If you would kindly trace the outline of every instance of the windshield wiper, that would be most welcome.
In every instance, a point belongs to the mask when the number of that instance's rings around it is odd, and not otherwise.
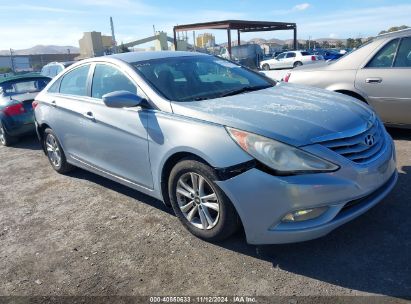
[[[221,97],[225,97],[239,94],[247,92],[255,91],[265,89],[271,87],[271,85],[264,85],[262,86],[247,86],[232,90],[225,92],[224,92],[218,96]]]

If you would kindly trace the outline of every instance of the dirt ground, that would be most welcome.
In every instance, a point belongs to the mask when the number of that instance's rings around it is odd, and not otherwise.
[[[41,150],[36,138],[26,137],[13,148],[0,147],[0,295],[148,295],[205,295],[362,295],[377,294],[403,298],[411,295],[411,130],[390,130],[397,146],[399,181],[393,192],[381,203],[359,218],[343,226],[324,238],[303,243],[287,245],[253,246],[246,244],[244,235],[240,232],[229,240],[219,244],[210,244],[195,238],[184,229],[169,209],[158,201],[103,178],[79,169],[66,176],[55,173]]]

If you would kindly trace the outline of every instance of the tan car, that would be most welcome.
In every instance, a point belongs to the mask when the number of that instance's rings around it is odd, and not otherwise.
[[[362,100],[373,107],[385,124],[394,126],[411,128],[411,29],[408,29],[378,36],[358,49],[334,62],[308,66],[303,66],[293,70],[284,77],[284,81],[318,87],[346,94]]]

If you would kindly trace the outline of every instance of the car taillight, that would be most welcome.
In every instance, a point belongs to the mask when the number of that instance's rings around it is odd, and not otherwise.
[[[311,60],[314,61],[316,60],[316,56],[311,56]]]
[[[284,82],[288,82],[291,75],[291,73],[287,73],[283,79]]]
[[[22,104],[20,102],[19,104],[15,104],[8,106],[3,109],[3,112],[6,114],[4,115],[12,116],[19,115],[25,112],[25,110]]]
[[[39,104],[38,101],[34,100],[32,103],[32,108],[35,109],[38,105]]]

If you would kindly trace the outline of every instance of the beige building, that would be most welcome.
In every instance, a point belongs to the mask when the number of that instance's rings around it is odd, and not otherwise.
[[[209,33],[205,33],[197,36],[196,41],[196,46],[200,48],[211,47],[215,45],[215,36]]]
[[[99,32],[94,31],[92,32],[84,32],[83,37],[79,40],[80,52],[80,58],[88,58],[93,57],[100,56],[104,55],[105,51],[106,51],[113,47],[113,41],[111,36],[107,36],[103,35]]]

